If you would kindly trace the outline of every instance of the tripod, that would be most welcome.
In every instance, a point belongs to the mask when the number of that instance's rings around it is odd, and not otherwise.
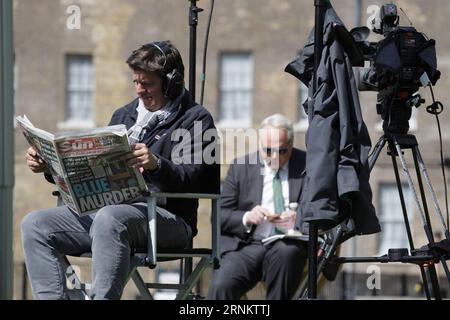
[[[441,262],[448,280],[450,281],[450,273],[446,261],[449,257],[448,255],[450,235],[446,225],[445,220],[439,207],[436,195],[433,189],[428,173],[421,155],[416,137],[410,134],[385,133],[379,140],[374,149],[373,157],[369,161],[370,170],[372,170],[378,157],[386,143],[388,144],[388,154],[391,155],[393,167],[400,199],[404,221],[411,253],[409,256],[406,250],[390,250],[391,257],[388,253],[388,258],[407,263],[414,263],[419,265],[427,299],[431,299],[432,294],[436,300],[441,298],[436,270],[435,263]],[[428,241],[428,245],[420,249],[415,249],[408,217],[396,158],[399,157],[403,171],[406,177],[421,219],[422,226]],[[445,240],[438,245],[435,242],[422,179],[422,174],[432,198],[433,205],[440,221]],[[420,203],[416,190],[403,153],[403,149],[411,149],[422,203]],[[428,288],[431,287],[432,293]]]
[[[328,241],[324,242],[325,246],[318,251],[319,261],[317,272],[313,277],[317,277],[324,269],[330,263],[336,271],[339,264],[348,263],[381,263],[398,262],[415,264],[419,266],[426,296],[429,301],[433,297],[437,300],[441,299],[439,284],[435,264],[441,262],[447,278],[450,283],[450,273],[446,262],[450,257],[450,235],[440,208],[422,157],[420,153],[418,143],[414,135],[385,132],[378,141],[369,160],[369,166],[371,171],[386,143],[388,147],[388,153],[391,157],[404,219],[410,250],[405,248],[395,249],[389,249],[388,254],[380,257],[337,257],[333,255],[338,245],[350,237],[345,234],[345,223],[337,226],[330,234]],[[419,249],[415,248],[403,193],[396,157],[399,157],[403,171],[407,179],[409,187],[413,194],[414,200],[419,212],[423,229],[429,243]],[[437,215],[438,215],[445,239],[437,243],[435,242],[422,180],[422,174],[428,188]],[[404,156],[404,149],[411,149],[421,200],[419,198]],[[300,291],[299,299],[306,298],[308,289],[304,288]]]

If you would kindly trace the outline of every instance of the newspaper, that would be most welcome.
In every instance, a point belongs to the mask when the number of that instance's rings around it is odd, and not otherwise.
[[[263,245],[267,245],[271,243],[280,239],[290,239],[302,241],[307,241],[309,240],[309,236],[295,230],[289,230],[285,233],[281,234],[276,234],[265,238],[261,240],[261,241]]]
[[[29,144],[33,147],[46,163],[64,203],[72,210],[81,216],[93,213],[104,206],[130,202],[142,196],[143,192],[148,190],[141,172],[137,169],[129,167],[122,156],[131,151],[127,136],[127,131],[125,125],[118,125],[99,128],[82,132],[62,133],[54,135],[36,127],[30,122],[26,116],[18,116],[16,121]]]
[[[309,235],[296,230],[290,229],[285,233],[272,235],[261,240],[261,241],[263,245],[267,245],[280,239],[288,239],[302,241],[309,241]],[[324,231],[319,231],[318,244],[320,245],[325,242],[324,237]]]

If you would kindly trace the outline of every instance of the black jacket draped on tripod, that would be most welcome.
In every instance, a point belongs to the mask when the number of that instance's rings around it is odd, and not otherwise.
[[[324,44],[320,64],[317,71],[317,91],[307,102],[309,126],[306,135],[307,154],[305,182],[299,208],[304,221],[314,221],[322,228],[328,229],[349,218],[356,234],[367,234],[379,232],[380,228],[372,202],[372,195],[369,179],[368,155],[371,145],[367,128],[363,121],[356,84],[347,47],[343,45],[342,38],[348,39],[349,34],[333,9],[328,8],[325,18],[323,40]],[[312,96],[312,81],[314,69],[314,29],[299,56],[286,67],[286,71],[298,78],[306,85],[310,87],[309,96]],[[298,224],[300,224],[300,215],[298,215]]]

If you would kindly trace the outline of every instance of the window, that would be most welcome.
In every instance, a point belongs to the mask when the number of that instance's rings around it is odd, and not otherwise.
[[[295,131],[306,131],[308,127],[308,116],[305,111],[303,104],[304,104],[308,97],[308,87],[301,82],[298,91],[298,99],[297,118],[297,122],[294,126]]]
[[[93,70],[92,57],[88,55],[67,55],[66,60],[66,85],[65,122],[59,126],[65,129],[70,128],[76,128],[93,127],[94,125],[92,117],[94,85],[94,74]]]
[[[382,255],[387,253],[389,248],[409,248],[409,244],[399,196],[396,184],[381,184],[379,191],[379,217],[381,228],[379,247],[379,254]],[[413,195],[408,185],[402,185],[406,208],[408,215],[408,220],[411,221],[413,206]]]
[[[219,117],[221,126],[242,127],[247,127],[251,125],[252,109],[253,72],[253,60],[251,54],[247,53],[224,53],[221,55],[220,68],[220,99],[219,106],[220,112]]]

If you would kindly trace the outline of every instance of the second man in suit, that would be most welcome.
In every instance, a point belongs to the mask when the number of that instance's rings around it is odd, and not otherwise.
[[[230,167],[222,186],[221,215],[221,246],[222,252],[220,269],[214,271],[208,294],[208,299],[238,299],[262,280],[266,283],[267,299],[290,299],[299,285],[303,268],[307,258],[307,243],[298,240],[282,239],[263,246],[262,240],[277,233],[293,230],[296,217],[296,206],[299,201],[302,183],[302,172],[305,166],[306,152],[293,148],[293,130],[291,121],[282,115],[276,114],[265,119],[262,123],[259,134],[260,142],[260,152],[248,155],[243,159],[237,159]]]

